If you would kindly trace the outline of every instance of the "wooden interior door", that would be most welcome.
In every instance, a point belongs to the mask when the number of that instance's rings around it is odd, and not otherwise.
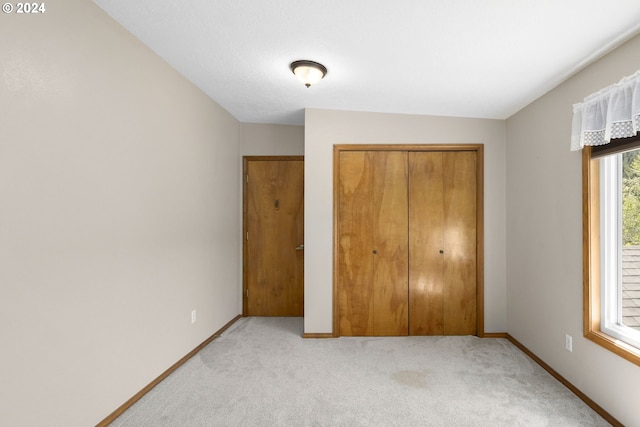
[[[408,231],[407,172],[407,152],[350,151],[341,153],[339,158],[338,237],[338,279],[340,283],[338,295],[340,335],[406,335],[408,331],[408,259],[407,236]]]
[[[243,262],[244,276],[243,312],[244,316],[303,316],[304,296],[303,274],[304,222],[304,160],[300,157],[279,158],[269,157],[245,157],[244,226]]]
[[[477,160],[475,151],[444,151],[440,152],[412,152],[409,156],[409,254],[409,335],[477,335],[477,270]]]

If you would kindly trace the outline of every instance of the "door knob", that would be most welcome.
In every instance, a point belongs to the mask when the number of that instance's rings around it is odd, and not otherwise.
[[[379,252],[377,250],[373,250],[373,254],[377,254]]]
[[[440,250],[439,252],[440,254],[444,254],[444,250]]]
[[[297,245],[296,250],[304,250],[304,244],[298,246]]]

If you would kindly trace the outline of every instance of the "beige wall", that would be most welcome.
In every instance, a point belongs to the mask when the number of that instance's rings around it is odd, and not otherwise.
[[[637,400],[640,383],[640,368],[603,349],[582,337],[581,152],[569,152],[572,104],[581,101],[586,96],[640,69],[640,36],[636,38],[589,67],[507,120],[507,234],[508,332],[627,426],[640,425],[640,411]],[[565,334],[573,335],[573,352],[565,351]]]
[[[241,156],[293,155],[304,155],[304,126],[268,124],[241,123],[239,133],[239,148]]]
[[[305,333],[323,333],[332,332],[333,304],[332,298],[333,180],[333,144],[417,144],[440,143],[482,143],[485,147],[485,332],[504,332],[506,328],[506,243],[505,190],[505,121],[473,119],[307,109],[305,117]]]
[[[46,13],[38,16],[0,15],[0,337],[2,373],[0,383],[0,424],[8,426],[92,426],[239,313],[238,232],[240,224],[238,122],[178,74],[90,1],[70,0],[48,4]],[[189,315],[194,307],[198,312],[197,322],[192,326]]]

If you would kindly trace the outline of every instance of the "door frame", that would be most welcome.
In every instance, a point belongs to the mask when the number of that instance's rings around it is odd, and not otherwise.
[[[242,270],[242,316],[247,317],[248,307],[247,293],[248,287],[248,256],[247,235],[248,231],[247,222],[247,196],[248,174],[248,162],[253,161],[304,161],[304,156],[243,156],[243,169],[242,173],[243,191],[243,213],[242,224],[243,224],[241,237],[242,241],[242,261],[243,265]]]
[[[339,214],[338,209],[340,166],[340,153],[344,151],[412,151],[416,152],[433,151],[475,151],[477,158],[476,182],[477,188],[477,206],[476,267],[476,323],[477,337],[485,337],[484,328],[484,144],[420,144],[414,145],[406,144],[338,144],[333,146],[333,279],[333,337],[339,337],[339,322],[340,316],[338,300],[338,285],[339,245],[338,238]]]

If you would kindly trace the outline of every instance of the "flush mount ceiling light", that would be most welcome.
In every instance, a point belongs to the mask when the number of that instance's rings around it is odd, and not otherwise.
[[[312,85],[320,81],[327,73],[327,68],[321,64],[313,61],[305,60],[299,60],[291,63],[290,67],[294,75],[308,88]]]

